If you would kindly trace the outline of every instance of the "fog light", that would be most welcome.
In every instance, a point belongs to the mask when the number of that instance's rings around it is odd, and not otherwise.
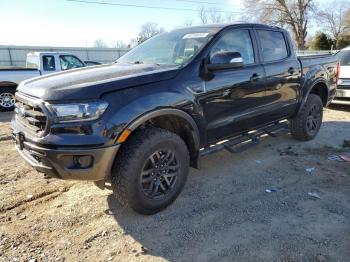
[[[93,162],[93,157],[91,156],[85,155],[82,155],[78,156],[73,156],[73,162],[74,168],[88,168],[92,166]]]

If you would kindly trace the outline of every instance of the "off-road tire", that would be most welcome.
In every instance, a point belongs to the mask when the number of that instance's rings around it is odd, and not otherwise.
[[[138,213],[148,215],[156,213],[162,210],[171,204],[175,200],[182,190],[186,181],[189,170],[189,153],[185,142],[177,135],[167,130],[153,127],[146,127],[135,131],[127,141],[123,143],[117,155],[112,168],[111,183],[114,195],[123,206],[130,207]],[[168,194],[162,199],[151,199],[144,193],[141,181],[141,174],[145,164],[155,152],[167,149],[171,150],[179,163],[179,169],[176,182]]]
[[[10,94],[14,95],[16,90],[14,89],[16,88],[6,87],[0,87],[0,97],[3,94]],[[14,109],[14,105],[10,107],[6,107],[0,104],[0,111],[13,111]]]
[[[298,140],[305,141],[312,140],[317,134],[322,124],[323,112],[323,104],[321,98],[317,95],[311,93],[308,97],[306,102],[303,107],[297,115],[297,116],[292,119],[290,123],[292,137]],[[308,128],[308,118],[311,117],[312,111],[315,107],[319,109],[318,119],[317,123],[312,131]]]

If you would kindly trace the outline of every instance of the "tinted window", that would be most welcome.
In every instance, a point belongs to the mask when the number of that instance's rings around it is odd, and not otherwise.
[[[83,67],[84,65],[79,59],[74,56],[68,55],[63,55],[59,57],[61,58],[60,59],[61,69],[63,70],[67,70],[75,68]]]
[[[46,71],[54,71],[56,70],[55,65],[55,61],[54,56],[43,56],[43,70]]]
[[[287,57],[288,53],[286,43],[283,34],[280,32],[272,31],[258,30],[258,34],[260,39],[262,50],[263,58],[265,62],[274,61],[282,59]]]
[[[229,51],[230,52],[239,52],[243,58],[244,64],[252,64],[255,62],[254,57],[254,53],[251,39],[250,34],[248,30],[233,30],[223,35],[219,40],[213,47],[211,51],[211,55],[217,52]]]
[[[340,54],[341,58],[340,59],[340,65],[341,65],[345,66],[350,65],[350,51],[341,51]]]

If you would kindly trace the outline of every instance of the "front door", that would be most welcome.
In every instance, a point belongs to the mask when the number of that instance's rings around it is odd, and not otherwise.
[[[207,138],[209,143],[215,142],[259,124],[259,117],[263,112],[265,92],[264,80],[265,74],[263,66],[258,63],[256,54],[254,52],[254,44],[251,31],[248,27],[247,29],[232,29],[223,33],[211,48],[209,58],[216,52],[228,51],[233,52],[239,52],[243,59],[244,65],[238,68],[221,70],[213,72],[213,78],[205,83],[205,94],[201,95],[198,100],[203,109],[203,113],[207,123]]]

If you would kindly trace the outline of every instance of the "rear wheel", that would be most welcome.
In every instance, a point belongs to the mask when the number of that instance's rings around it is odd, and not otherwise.
[[[311,93],[308,97],[306,102],[301,110],[295,118],[291,120],[291,135],[295,138],[302,141],[307,141],[313,139],[317,134],[320,128],[322,123],[323,113],[323,106],[321,98],[317,95]]]
[[[137,212],[143,214],[153,214],[158,212],[165,208],[172,203],[183,189],[187,176],[189,168],[189,155],[187,147],[183,140],[175,134],[169,131],[163,129],[150,127],[136,131],[129,140],[124,143],[119,151],[113,167],[111,181],[114,194],[121,204],[125,206],[129,206]]]
[[[14,109],[15,102],[15,98],[14,93],[15,95],[15,89],[8,87],[2,87],[4,88],[0,88],[0,111],[10,111]]]

